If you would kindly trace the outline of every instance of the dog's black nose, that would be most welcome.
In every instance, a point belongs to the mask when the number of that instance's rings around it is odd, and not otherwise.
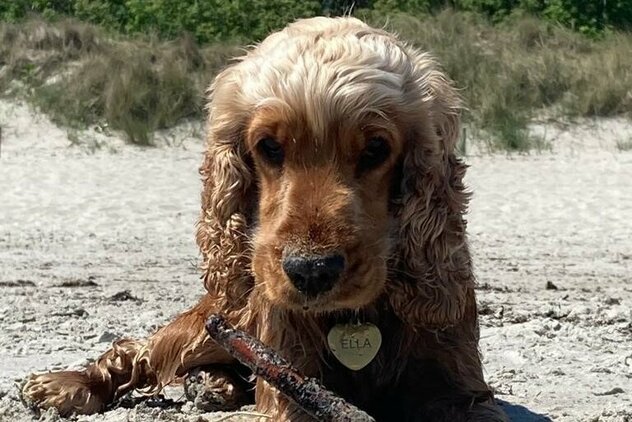
[[[283,259],[283,269],[293,284],[299,291],[307,296],[312,297],[330,290],[339,278],[345,266],[345,261],[343,256],[337,255],[319,256],[288,256]]]

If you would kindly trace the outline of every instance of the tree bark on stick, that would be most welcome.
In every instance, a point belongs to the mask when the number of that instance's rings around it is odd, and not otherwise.
[[[319,420],[329,422],[376,422],[372,417],[325,388],[315,379],[304,376],[288,362],[281,357],[273,350],[262,343],[257,339],[244,332],[231,327],[221,315],[213,315],[207,320],[206,328],[210,336],[240,362],[250,368],[255,375],[259,376],[272,385],[307,412]]]

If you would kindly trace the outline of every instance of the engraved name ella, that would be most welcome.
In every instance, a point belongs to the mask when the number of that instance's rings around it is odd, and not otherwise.
[[[367,337],[363,340],[352,338],[342,338],[340,341],[341,349],[358,349],[371,348],[372,346],[370,341]]]

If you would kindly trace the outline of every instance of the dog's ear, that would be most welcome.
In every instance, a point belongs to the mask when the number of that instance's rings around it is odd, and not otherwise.
[[[240,103],[238,93],[240,84],[237,64],[226,69],[218,75],[209,90],[207,134],[207,146],[200,172],[203,180],[202,211],[197,227],[197,243],[203,256],[204,283],[208,293],[216,297],[219,308],[226,311],[235,310],[244,306],[253,284],[250,268],[250,250],[249,232],[253,223],[253,211],[255,207],[256,188],[253,178],[252,166],[249,164],[243,140],[247,116],[245,111],[246,107]]]
[[[466,167],[455,155],[455,147],[458,139],[461,107],[461,102],[456,90],[448,79],[430,58],[425,55],[414,52],[415,62],[414,79],[408,92],[419,97],[415,110],[410,113],[414,120],[405,151],[402,166],[401,194],[396,212],[399,222],[399,248],[389,292],[389,299],[394,310],[407,324],[418,327],[445,328],[457,323],[465,315],[468,292],[475,285],[465,235],[466,224],[463,218],[469,198],[462,181]]]

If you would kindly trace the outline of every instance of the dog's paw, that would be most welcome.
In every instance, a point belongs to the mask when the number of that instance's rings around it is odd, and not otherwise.
[[[90,414],[100,412],[104,407],[104,401],[89,388],[91,384],[86,373],[71,371],[64,371],[32,375],[24,384],[21,391],[21,397],[25,404],[36,410],[43,409],[56,408],[61,416],[67,416],[74,413],[81,414]]]
[[[219,368],[211,368],[203,367],[192,370],[185,379],[185,393],[187,398],[193,401],[197,409],[207,412],[218,411],[229,411],[238,409],[249,402],[248,393],[244,387],[244,382],[236,378],[238,376],[230,371]]]

